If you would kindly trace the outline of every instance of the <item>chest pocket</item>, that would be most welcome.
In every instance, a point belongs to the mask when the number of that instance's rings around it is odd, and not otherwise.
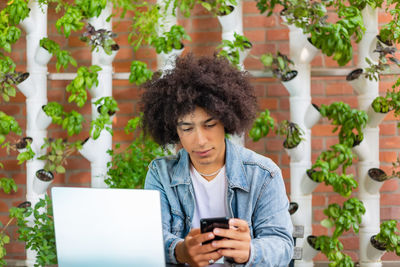
[[[171,210],[171,233],[177,236],[182,237],[182,234],[184,230],[184,218],[183,214],[178,211],[174,210]]]

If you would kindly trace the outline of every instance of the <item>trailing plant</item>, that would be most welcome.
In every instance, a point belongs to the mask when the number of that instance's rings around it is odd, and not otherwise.
[[[80,39],[84,42],[88,43],[91,47],[92,52],[95,48],[97,52],[98,51],[100,46],[103,48],[105,53],[109,55],[111,55],[113,51],[117,50],[118,46],[114,40],[112,39],[118,36],[117,35],[111,31],[104,29],[100,29],[96,30],[89,22],[86,26],[86,31],[81,35]]]
[[[385,247],[385,250],[391,252],[395,252],[397,256],[400,256],[400,232],[398,228],[397,227],[397,221],[395,220],[388,220],[390,221],[385,221],[381,223],[380,228],[380,232],[376,235],[375,235],[373,239],[378,242],[381,246]]]
[[[37,254],[36,259],[35,266],[44,266],[57,264],[57,255],[55,241],[54,223],[52,205],[51,201],[48,195],[45,195],[45,199],[40,199],[33,209],[29,207],[22,209],[13,208],[13,211],[10,210],[10,217],[17,219],[17,224],[18,228],[17,232],[19,235],[18,239],[26,243],[26,248],[34,250]],[[33,225],[29,224],[27,218],[33,214]]]
[[[342,235],[344,231],[348,231],[352,228],[355,233],[358,233],[361,221],[361,217],[365,212],[365,208],[362,202],[355,198],[350,198],[344,202],[342,208],[337,204],[331,204],[324,210],[324,214],[329,217],[321,221],[321,225],[327,228],[335,227],[332,236],[318,236],[316,241],[315,248],[321,250],[322,253],[325,254],[330,262],[329,267],[338,266],[354,266],[354,264],[349,256],[343,253],[342,254],[343,244],[337,239]]]
[[[400,17],[400,2],[397,0],[388,0],[387,2],[386,0],[386,5],[385,12],[390,14],[392,16],[392,20],[391,20],[386,24],[381,27],[379,35],[381,40],[382,41],[391,45],[394,43],[399,43],[400,41],[400,23],[399,25]]]
[[[322,104],[320,108],[320,112],[322,116],[332,120],[332,124],[336,126],[332,131],[335,132],[340,128],[338,136],[339,138],[339,142],[346,145],[350,147],[359,143],[363,140],[363,130],[366,126],[368,118],[365,111],[355,109],[351,109],[349,105],[342,102],[334,102],[333,104],[327,105]],[[356,131],[356,133],[353,132]]]
[[[9,194],[12,192],[10,191],[17,192],[18,188],[14,180],[15,179],[10,178],[2,177],[4,178],[0,178],[0,188],[4,193]],[[1,256],[0,258],[1,260]]]
[[[65,168],[66,167],[62,166],[67,164],[67,158],[76,151],[82,148],[82,145],[80,141],[70,143],[60,138],[59,139],[45,138],[44,143],[40,149],[47,149],[47,153],[37,158],[40,160],[44,160],[46,162],[44,168],[45,170],[50,172],[65,173]]]
[[[151,40],[151,44],[156,50],[158,54],[162,53],[167,54],[173,50],[174,49],[179,50],[183,48],[183,44],[182,41],[185,40],[191,40],[190,36],[186,34],[185,30],[182,26],[178,25],[173,25],[170,30],[171,31],[165,32],[160,36]]]
[[[111,117],[113,114],[119,110],[117,102],[111,97],[103,97],[94,102],[95,106],[99,106],[98,110],[99,114],[96,118],[96,119],[91,121],[90,134],[95,141],[98,137],[99,137],[102,130],[105,129],[112,135],[113,135],[112,127],[107,126],[112,124]]]
[[[22,133],[22,131],[18,123],[15,119],[14,117],[8,115],[1,111],[0,112],[0,144],[1,144],[5,141],[6,137],[10,132],[13,132],[17,134],[17,135],[21,135]]]
[[[98,80],[98,72],[103,69],[97,65],[93,65],[89,67],[82,66],[78,68],[77,75],[71,83],[66,87],[66,91],[71,93],[68,99],[68,103],[75,102],[79,107],[83,107],[87,100],[87,94],[86,90],[91,90],[94,85],[98,86],[99,81]]]
[[[270,53],[263,54],[260,59],[263,65],[268,69],[272,70],[273,75],[283,81],[288,81],[292,79],[297,75],[297,71],[294,71],[290,69],[290,65],[294,64],[292,60],[289,59],[286,55],[282,54],[278,51],[276,56]]]
[[[379,96],[374,99],[371,105],[375,112],[379,112],[384,113],[394,110],[394,114],[396,118],[400,118],[400,91],[396,87],[400,87],[400,80],[399,78],[393,86],[392,85],[392,90],[387,90],[386,95],[384,96]],[[400,127],[400,123],[398,123],[396,127]]]
[[[288,149],[296,147],[304,138],[302,138],[302,135],[304,135],[304,131],[302,130],[300,126],[295,123],[287,121],[288,120],[284,120],[277,125],[276,133],[281,136],[285,136],[285,140],[283,144],[285,148],[289,148]]]
[[[125,149],[121,153],[117,153],[113,150],[109,150],[108,152],[112,157],[112,161],[107,164],[109,168],[107,175],[109,176],[104,182],[112,188],[143,188],[146,175],[150,162],[157,157],[164,156],[165,153],[161,147],[148,136],[143,134],[143,132],[138,133],[140,125],[141,117],[137,117],[130,120],[125,128],[126,134],[133,133],[138,134],[132,143]],[[116,144],[116,149],[120,148],[120,144]]]
[[[222,16],[230,14],[233,10],[233,7],[237,5],[237,1],[235,0],[200,0],[199,2],[204,8],[210,12],[215,15]]]
[[[12,59],[6,56],[0,55],[0,93],[4,101],[8,102],[10,99],[10,97],[15,97],[16,93],[16,90],[14,86],[18,84],[20,81],[20,77],[21,73],[15,72],[15,64],[12,60]]]
[[[240,51],[244,51],[246,49],[250,49],[252,46],[251,42],[244,36],[239,34],[238,35],[235,31],[234,36],[235,40],[232,41],[228,40],[222,40],[222,44],[221,44],[216,48],[220,50],[217,56],[221,56],[227,58],[233,65],[238,66],[240,62]]]
[[[149,69],[148,68],[146,63],[139,61],[132,61],[130,69],[130,73],[129,78],[130,83],[135,83],[136,85],[140,85],[147,81],[151,79],[153,75],[153,72]]]
[[[379,79],[379,75],[383,72],[390,69],[390,65],[388,64],[388,60],[394,63],[398,66],[400,66],[400,62],[395,56],[396,50],[398,50],[394,47],[392,47],[382,46],[379,40],[376,45],[376,49],[373,52],[379,53],[379,56],[377,64],[373,63],[367,56],[365,59],[368,65],[369,66],[365,68],[365,77],[372,81],[373,80],[378,81]]]
[[[266,111],[261,112],[261,114],[256,118],[250,131],[249,130],[249,135],[251,139],[255,142],[262,138],[263,137],[267,136],[270,131],[274,128],[274,120],[270,115],[270,113],[268,109],[264,110]]]
[[[61,50],[59,44],[58,44],[54,41],[46,37],[47,38],[42,38],[40,41],[40,46],[47,50],[51,54],[56,56],[57,61],[56,64],[56,68],[58,72],[62,66],[65,70],[67,68],[70,63],[73,67],[77,67],[77,63],[75,59],[71,56],[70,52],[69,52],[65,50]]]
[[[65,112],[60,104],[56,102],[49,102],[44,106],[43,110],[48,116],[52,118],[52,122],[56,124],[61,125],[63,129],[67,130],[69,136],[71,136],[75,134],[79,134],[82,129],[82,124],[84,120],[83,116],[79,113],[77,111],[73,110],[69,112]]]

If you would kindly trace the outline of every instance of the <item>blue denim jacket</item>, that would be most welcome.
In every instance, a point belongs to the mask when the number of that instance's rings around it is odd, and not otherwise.
[[[248,223],[252,239],[250,257],[245,266],[287,266],[293,255],[292,223],[288,210],[288,201],[280,169],[269,159],[243,147],[237,146],[226,139],[226,173],[228,182],[227,197],[226,201],[231,217],[243,219]],[[166,263],[177,263],[174,251],[178,242],[183,240],[190,230],[195,206],[194,191],[189,170],[190,162],[188,153],[182,148],[177,155],[160,158],[153,160],[149,167],[145,183],[145,189],[152,189],[159,190],[161,194],[162,221]]]

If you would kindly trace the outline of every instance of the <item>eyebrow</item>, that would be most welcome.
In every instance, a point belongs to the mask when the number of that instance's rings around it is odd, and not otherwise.
[[[193,123],[181,121],[179,122],[178,122],[177,126],[192,126],[195,124]],[[202,123],[207,123],[213,120],[215,120],[215,118],[213,117],[211,117],[209,118]]]

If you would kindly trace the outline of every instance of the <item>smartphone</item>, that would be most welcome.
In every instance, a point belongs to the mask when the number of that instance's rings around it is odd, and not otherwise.
[[[200,219],[200,225],[201,233],[212,232],[214,228],[230,229],[229,228],[229,217],[217,217],[213,218],[204,218]],[[217,236],[216,235],[214,239],[203,242],[203,244],[207,244],[213,241],[214,240],[220,240],[224,237]]]

